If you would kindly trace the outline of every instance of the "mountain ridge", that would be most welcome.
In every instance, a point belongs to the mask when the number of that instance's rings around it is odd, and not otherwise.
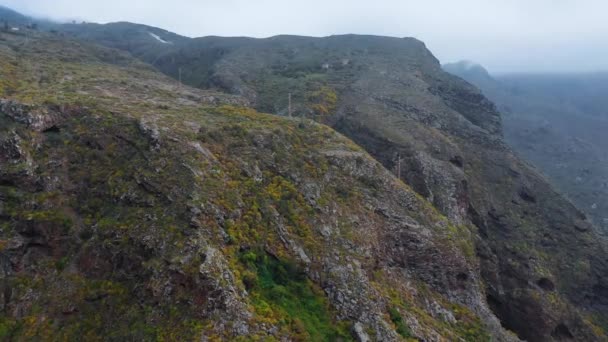
[[[386,39],[378,42],[351,36],[349,40],[337,43],[327,38],[308,39],[314,44],[303,45],[302,41],[285,41],[277,45],[271,40],[256,40],[253,47],[233,47],[226,49],[201,45],[180,50],[181,60],[168,55],[154,65],[175,78],[176,65],[182,66],[182,78],[188,84],[214,88],[248,98],[256,109],[286,115],[288,92],[292,93],[294,111],[300,116],[313,117],[332,126],[365,148],[388,169],[396,168],[396,158],[403,158],[402,179],[454,222],[472,222],[485,238],[477,247],[482,260],[482,272],[489,290],[487,300],[506,327],[514,330],[523,338],[537,340],[553,334],[561,334],[561,330],[541,332],[551,326],[552,315],[540,316],[536,308],[533,315],[526,314],[532,305],[547,306],[547,302],[534,304],[538,288],[514,275],[529,268],[527,259],[541,260],[540,251],[546,248],[556,251],[550,244],[543,246],[543,234],[555,233],[554,227],[569,226],[573,235],[580,234],[574,227],[589,224],[572,222],[585,219],[568,201],[551,203],[559,197],[532,169],[517,160],[501,140],[501,126],[498,111],[473,86],[442,73],[439,63],[421,43],[410,40]],[[542,206],[555,205],[572,217],[552,217],[547,206],[537,213],[539,200],[536,192],[545,193]],[[594,299],[602,291],[600,286],[591,291],[579,289],[563,290],[578,298],[583,292]],[[522,245],[516,249],[504,243],[506,226]],[[504,264],[501,257],[514,253],[522,260],[519,265]],[[605,261],[588,251],[596,266],[605,268]],[[504,286],[529,289],[520,294],[500,289]],[[212,59],[188,59],[208,52],[217,53]],[[546,276],[539,276],[539,282],[555,283]],[[203,81],[188,78],[189,69],[196,78],[205,75]],[[351,41],[359,39],[365,43],[353,46]],[[559,266],[554,272],[572,272]],[[485,170],[485,165],[496,165]]]
[[[422,285],[407,285],[405,278],[417,284],[441,276],[422,266],[402,267],[407,251],[385,244],[396,236],[416,249],[416,258],[427,256],[455,281],[457,274],[474,279],[466,259],[467,237],[453,234],[466,229],[452,225],[356,145],[323,125],[262,114],[239,106],[248,103],[238,97],[181,87],[128,56],[115,67],[116,58],[96,59],[105,50],[42,34],[30,36],[37,44],[23,45],[20,36],[4,36],[3,62],[18,58],[24,65],[8,76],[33,81],[1,90],[12,99],[1,101],[0,186],[3,265],[8,265],[2,276],[3,296],[2,337],[43,336],[66,338],[105,336],[112,339],[190,339],[196,337],[229,339],[249,337],[288,339],[400,340],[417,336],[474,337],[487,339],[487,328],[471,310]],[[50,80],[40,84],[33,75],[46,72]],[[390,269],[374,268],[376,262],[393,264]],[[456,292],[460,285],[444,280]],[[440,248],[447,259],[435,257]],[[45,62],[29,68],[41,57]]]
[[[512,152],[502,139],[500,112],[475,87],[442,71],[438,61],[421,41],[350,36],[333,38],[259,40],[249,47],[215,38],[172,52],[172,47],[153,49],[105,40],[97,43],[120,47],[177,79],[180,67],[184,82],[229,93],[192,89],[153,72],[151,67],[118,52],[40,33],[39,42],[54,49],[21,48],[19,35],[3,35],[5,61],[22,59],[26,64],[3,64],[4,78],[29,80],[26,86],[8,82],[2,89],[12,100],[1,108],[9,129],[4,132],[2,156],[16,166],[3,170],[3,195],[15,209],[7,213],[11,220],[3,232],[55,251],[43,259],[63,266],[47,274],[26,258],[25,280],[40,275],[63,278],[75,270],[87,280],[96,275],[84,267],[92,262],[102,280],[109,267],[92,256],[122,254],[119,276],[131,268],[153,295],[149,297],[126,279],[113,278],[110,285],[89,284],[76,307],[89,308],[99,301],[121,311],[121,292],[141,299],[150,313],[136,311],[129,314],[136,327],[153,327],[158,318],[171,318],[171,305],[180,302],[193,325],[182,332],[233,338],[251,333],[274,338],[356,338],[360,340],[438,339],[499,340],[528,340],[605,340],[608,279],[605,241],[596,236],[585,216]],[[55,201],[44,197],[37,202],[36,179],[45,187],[56,187],[60,199],[83,220],[71,230],[93,230],[94,241],[83,245],[73,232],[63,233],[77,247],[70,253],[52,247],[65,217],[32,215]],[[82,187],[48,181],[61,177],[64,168],[80,159],[100,172],[88,178],[75,167],[67,168],[77,184],[92,183],[100,201],[95,203]],[[29,288],[48,300],[48,293],[33,285],[15,286],[16,276],[9,272],[10,288],[19,293]],[[279,301],[268,294],[283,287],[303,294],[310,302],[300,302],[281,291]],[[98,334],[115,323],[110,316],[89,323]],[[28,165],[33,163],[53,166],[39,179]],[[147,334],[144,328],[131,331],[122,323],[119,337]],[[31,249],[28,244],[12,246],[11,259]],[[13,193],[16,184],[31,186],[32,194]],[[124,243],[100,247],[115,234]],[[179,256],[179,243],[189,246],[186,256]],[[172,295],[163,303],[148,302],[161,299],[164,290]],[[194,316],[215,329],[202,330]],[[108,153],[118,150],[123,154],[113,162]],[[44,117],[40,132],[31,122]],[[49,329],[53,327],[33,324],[29,329]],[[118,69],[111,65],[118,59],[126,63]],[[247,105],[276,116],[258,114]],[[160,172],[169,164],[173,176]],[[122,162],[134,156],[133,168]],[[204,303],[201,313],[191,303]],[[86,217],[99,211],[104,217]],[[28,100],[42,107],[27,107]],[[206,44],[210,40],[229,46]]]

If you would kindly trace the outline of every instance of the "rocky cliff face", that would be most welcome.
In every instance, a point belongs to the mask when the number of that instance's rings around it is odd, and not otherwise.
[[[207,38],[164,50],[156,66],[169,74],[181,66],[188,82],[233,94],[187,88],[116,51],[40,34],[34,44],[25,45],[19,36],[2,34],[0,131],[0,200],[3,312],[0,333],[14,339],[41,336],[64,338],[105,336],[110,339],[273,338],[279,340],[474,340],[605,340],[608,279],[605,242],[596,235],[585,217],[503,144],[499,112],[473,86],[442,71],[437,61],[419,40],[358,36],[324,38],[278,37],[264,40]],[[246,105],[295,118],[260,114]]]
[[[448,71],[463,78],[479,87],[487,97],[496,103],[504,114],[504,135],[507,142],[516,152],[527,159],[542,171],[558,189],[566,195],[580,208],[593,219],[595,225],[605,234],[608,230],[608,203],[604,200],[608,195],[608,156],[604,148],[608,142],[604,133],[608,128],[608,117],[605,110],[605,94],[608,87],[608,77],[602,73],[591,74],[553,75],[503,75],[493,78],[481,67],[466,67],[469,63],[454,63],[443,67]]]
[[[153,340],[267,338],[279,340],[459,340],[514,339],[502,328],[485,302],[473,245],[474,234],[465,226],[450,221],[356,145],[328,127],[310,121],[280,118],[242,107],[247,101],[239,97],[181,87],[144,65],[114,51],[39,34],[27,46],[19,35],[1,35],[3,84],[0,117],[1,320],[1,337],[16,340],[33,338],[68,339]]]
[[[354,36],[331,37],[322,39],[283,36],[262,40],[226,40],[220,49],[218,43],[208,44],[218,57],[213,60],[191,64],[207,71],[204,84],[246,97],[259,109],[288,116],[288,93],[292,94],[292,115],[312,118],[330,125],[364,148],[374,157],[437,208],[455,224],[469,226],[475,237],[475,255],[478,259],[485,300],[505,328],[514,331],[521,339],[536,340],[569,339],[585,340],[598,338],[598,326],[605,325],[607,275],[606,243],[597,237],[584,215],[550,187],[538,173],[514,155],[502,140],[500,117],[494,106],[471,85],[442,71],[440,65],[422,43],[412,39]],[[181,56],[193,55],[187,51],[205,51],[206,38],[181,49]],[[435,288],[440,291],[444,284],[439,282]]]

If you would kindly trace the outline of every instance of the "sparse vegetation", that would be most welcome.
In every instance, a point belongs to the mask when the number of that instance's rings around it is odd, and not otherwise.
[[[389,314],[392,322],[395,324],[396,328],[396,332],[404,338],[409,338],[413,337],[410,330],[407,326],[403,320],[403,318],[397,309],[393,307],[389,307]]]

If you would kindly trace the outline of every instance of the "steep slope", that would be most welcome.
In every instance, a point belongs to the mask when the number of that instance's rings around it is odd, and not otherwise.
[[[291,92],[293,115],[313,118],[330,125],[362,146],[386,167],[399,173],[402,179],[455,223],[474,227],[477,233],[476,254],[480,260],[486,300],[505,328],[515,331],[521,338],[532,340],[573,339],[581,340],[598,339],[606,325],[608,274],[605,241],[599,238],[583,214],[551,188],[538,173],[512,153],[502,140],[499,112],[471,85],[442,71],[438,62],[421,42],[415,40],[365,36],[341,36],[322,38],[280,36],[262,40],[239,38],[202,38],[184,46],[174,55],[164,55],[161,70],[171,75],[178,67],[195,76],[187,81],[194,85],[216,88],[247,97],[257,109],[284,115],[289,115],[288,99]],[[195,56],[214,56],[199,60]],[[432,287],[440,292],[441,284]]]
[[[505,141],[521,155],[530,161],[549,177],[551,181],[579,207],[588,214],[604,233],[608,230],[608,204],[605,200],[608,196],[608,155],[604,147],[608,144],[604,131],[608,130],[608,113],[605,109],[605,94],[608,89],[608,78],[605,74],[539,75],[504,75],[492,77],[486,71],[478,72],[480,67],[474,70],[461,63],[443,66],[448,71],[463,78],[479,87],[486,95],[496,103],[504,114]]]
[[[469,267],[479,259],[482,287],[477,289],[475,273],[456,272],[456,281],[471,283],[459,286],[465,294],[453,290],[451,272],[442,278],[449,265],[433,266],[439,261],[425,256],[433,256],[444,261],[445,251],[424,254],[418,246],[394,247],[402,252],[410,251],[407,257],[382,259],[376,268],[383,273],[395,266],[419,275],[427,289],[465,305],[484,318],[484,324],[497,339],[510,338],[493,325],[493,320],[486,310],[486,302],[500,319],[503,326],[530,340],[592,340],[605,339],[608,278],[605,241],[598,237],[584,215],[558,194],[533,170],[518,159],[502,141],[499,113],[476,89],[459,79],[444,73],[430,52],[417,40],[362,36],[346,36],[319,38],[281,36],[263,40],[213,37],[195,39],[175,47],[166,46],[155,56],[142,55],[122,47],[175,78],[181,68],[185,83],[201,87],[221,89],[244,97],[258,109],[282,115],[289,115],[288,99],[292,94],[292,115],[310,117],[333,126],[362,146],[386,167],[392,170],[449,218],[452,225],[465,228],[452,237],[465,238],[469,229],[475,242],[475,254],[464,244],[465,255],[475,255]],[[425,239],[394,236],[385,241],[415,243]],[[387,307],[389,319],[398,326],[404,320],[414,326],[409,319],[399,319]],[[451,322],[450,315],[440,315],[443,321]],[[437,313],[428,302],[425,310]],[[104,42],[111,47],[121,42]],[[380,250],[392,250],[383,245]],[[384,210],[373,210],[378,215]]]
[[[241,107],[248,102],[240,97],[182,87],[123,53],[30,31],[27,43],[24,36],[0,33],[0,191],[0,306],[0,335],[3,339],[96,340],[189,340],[193,339],[366,340],[511,340],[487,307],[473,244],[474,236],[466,226],[449,220],[357,146],[328,127],[306,120],[285,119]],[[591,338],[598,336],[581,324],[574,333]]]

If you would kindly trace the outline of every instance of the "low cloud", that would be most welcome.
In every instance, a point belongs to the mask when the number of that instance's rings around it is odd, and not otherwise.
[[[209,35],[266,37],[279,34],[293,34],[319,36],[348,33],[375,34],[401,37],[412,36],[424,41],[437,57],[444,63],[466,58],[479,62],[493,72],[558,71],[564,72],[577,71],[608,70],[608,59],[604,57],[608,51],[608,21],[604,18],[608,10],[608,2],[599,0],[537,0],[533,1],[471,0],[452,1],[448,0],[379,0],[371,1],[349,0],[322,1],[236,0],[209,1],[193,0],[109,0],[99,1],[77,0],[0,0],[2,4],[28,14],[62,20],[74,19],[97,22],[130,21],[161,27],[188,36],[202,36]]]

